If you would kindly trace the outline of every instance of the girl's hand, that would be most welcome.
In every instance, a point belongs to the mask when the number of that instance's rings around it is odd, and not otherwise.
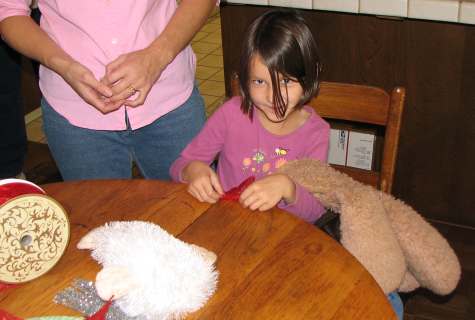
[[[113,104],[124,100],[124,104],[131,107],[136,107],[143,104],[151,88],[160,76],[162,72],[171,60],[165,55],[151,49],[144,49],[121,55],[106,66],[106,73],[101,82],[108,86],[112,87],[113,95],[109,100]]]
[[[280,200],[284,199],[287,203],[291,203],[295,202],[295,184],[287,175],[281,174],[274,174],[265,177],[251,184],[241,195],[239,200],[242,205],[252,210],[264,211],[273,208]]]
[[[119,101],[112,103],[107,101],[107,98],[112,96],[113,92],[107,85],[98,81],[91,71],[77,61],[69,61],[61,73],[61,74],[64,79],[75,91],[86,102],[105,114],[117,109],[122,105],[123,101]]]
[[[208,165],[200,161],[191,161],[183,170],[182,177],[188,184],[188,192],[197,199],[202,202],[216,203],[224,193],[223,191],[217,175]]]

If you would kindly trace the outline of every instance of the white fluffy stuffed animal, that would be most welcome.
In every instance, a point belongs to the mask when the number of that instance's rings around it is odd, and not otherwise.
[[[203,306],[216,289],[218,274],[214,266],[216,258],[215,254],[200,247],[188,244],[174,237],[155,224],[141,221],[112,222],[93,230],[83,237],[78,244],[78,249],[91,249],[93,258],[103,265],[103,269],[96,276],[96,289],[98,294],[103,300],[114,299],[116,304],[130,317],[140,316],[149,319],[179,319]]]

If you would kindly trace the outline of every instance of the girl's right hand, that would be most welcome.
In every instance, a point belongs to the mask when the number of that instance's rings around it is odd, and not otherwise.
[[[182,170],[182,179],[188,183],[188,192],[197,199],[202,202],[216,203],[224,193],[223,191],[217,175],[208,165],[200,161],[192,161]]]
[[[76,61],[72,61],[63,69],[65,70],[61,74],[64,79],[82,99],[86,102],[105,114],[118,109],[124,102],[123,100],[112,103],[108,102],[108,98],[112,96],[113,93],[110,87],[98,81],[90,70],[78,62]]]

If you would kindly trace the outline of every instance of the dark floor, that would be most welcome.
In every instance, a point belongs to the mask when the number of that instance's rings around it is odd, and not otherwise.
[[[410,320],[439,320],[443,319],[458,320],[470,320],[475,319],[475,229],[447,225],[439,223],[434,223],[435,227],[445,236],[456,252],[462,264],[462,279],[459,285],[453,294],[445,297],[436,296],[425,290],[417,290],[409,294],[402,295],[405,305],[405,319]],[[30,142],[29,149],[25,165],[25,174],[29,180],[38,184],[42,184],[61,181],[61,178],[52,158],[45,144],[42,144]]]

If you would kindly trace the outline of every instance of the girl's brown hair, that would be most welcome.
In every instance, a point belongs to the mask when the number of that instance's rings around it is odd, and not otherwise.
[[[280,89],[279,74],[298,81],[302,87],[304,92],[296,108],[300,108],[319,92],[319,77],[321,70],[321,64],[317,45],[311,32],[303,17],[295,10],[273,9],[258,17],[249,27],[246,34],[240,58],[239,79],[243,98],[241,106],[242,111],[252,119],[253,111],[253,104],[251,100],[249,89],[249,78],[250,66],[253,56],[259,55],[269,71],[272,81],[274,108],[276,115],[282,119],[288,109]]]

